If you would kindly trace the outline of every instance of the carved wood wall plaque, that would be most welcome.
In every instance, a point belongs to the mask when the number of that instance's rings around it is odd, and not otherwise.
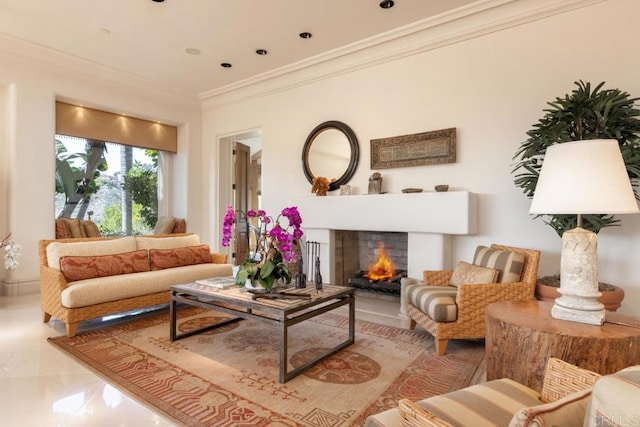
[[[456,163],[456,127],[428,132],[371,140],[371,169],[380,169],[452,163]]]

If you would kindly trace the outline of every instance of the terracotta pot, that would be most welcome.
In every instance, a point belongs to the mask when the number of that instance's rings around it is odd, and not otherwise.
[[[605,310],[614,311],[621,307],[621,303],[624,298],[624,291],[621,287],[614,286],[614,291],[601,291],[602,295],[597,299],[605,306]],[[535,295],[538,300],[549,301],[554,301],[560,294],[557,287],[537,283],[536,288]]]

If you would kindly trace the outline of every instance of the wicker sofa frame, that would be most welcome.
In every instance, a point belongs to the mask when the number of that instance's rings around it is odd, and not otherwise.
[[[49,244],[55,242],[85,242],[110,240],[118,237],[99,237],[97,238],[76,238],[39,241],[40,285],[40,297],[44,323],[49,322],[52,316],[65,323],[67,336],[72,337],[76,335],[80,322],[108,315],[170,302],[170,292],[160,292],[82,307],[74,308],[64,307],[61,303],[61,292],[67,287],[68,283],[61,271],[48,266],[46,249]],[[227,256],[223,254],[212,253],[212,263],[224,264],[227,260]],[[173,234],[144,236],[157,238],[183,236],[189,235],[191,233],[182,233],[180,234]]]
[[[436,354],[444,356],[449,339],[479,339],[485,337],[485,310],[490,303],[501,301],[511,301],[530,300],[534,299],[535,287],[541,251],[501,245],[492,244],[491,249],[519,252],[525,254],[525,259],[520,281],[513,283],[495,283],[478,285],[464,284],[460,285],[456,294],[457,318],[455,322],[437,322],[432,319],[420,309],[409,302],[407,304],[407,313],[410,318],[410,329],[414,329],[417,323],[435,337]],[[454,270],[444,270],[440,271],[424,271],[424,284],[434,286],[448,286]]]

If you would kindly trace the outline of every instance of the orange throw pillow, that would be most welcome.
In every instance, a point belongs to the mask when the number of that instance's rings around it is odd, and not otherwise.
[[[118,254],[97,256],[64,256],[60,260],[61,271],[68,282],[93,278],[148,271],[150,270],[147,252],[145,249],[131,252]]]
[[[151,270],[157,270],[206,263],[212,263],[212,258],[208,244],[199,246],[192,246],[170,249],[149,249],[149,257],[151,266]]]

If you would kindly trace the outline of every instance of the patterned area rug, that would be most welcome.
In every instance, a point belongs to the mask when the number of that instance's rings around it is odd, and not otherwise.
[[[195,426],[362,426],[369,415],[397,406],[398,400],[405,397],[416,400],[468,386],[484,356],[484,346],[477,342],[450,342],[446,356],[436,357],[432,337],[423,331],[413,331],[356,320],[356,343],[284,384],[278,383],[279,335],[275,329],[256,321],[244,320],[174,342],[169,341],[168,312],[70,337],[55,337],[48,340],[96,372],[107,381],[180,425]],[[323,348],[330,348],[346,338],[348,331],[347,318],[339,314],[327,313],[289,328],[289,369],[296,367]],[[189,307],[180,310],[179,333],[223,320],[225,315]]]

